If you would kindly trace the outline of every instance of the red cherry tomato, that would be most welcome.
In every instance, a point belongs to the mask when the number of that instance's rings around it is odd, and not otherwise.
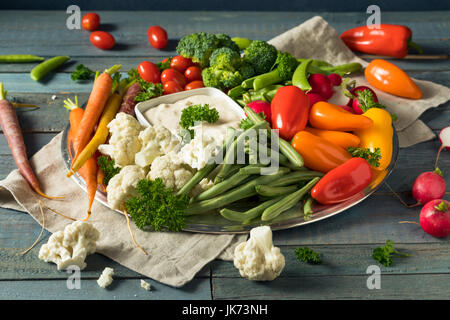
[[[177,83],[178,83],[181,88],[184,88],[187,82],[186,79],[183,74],[182,74],[178,71],[176,69],[168,68],[161,73],[161,82],[164,84],[169,81],[173,81]]]
[[[103,31],[95,31],[91,33],[90,38],[90,42],[95,46],[100,49],[104,50],[108,50],[114,47],[115,43],[115,39],[114,38],[110,33]]]
[[[159,68],[153,63],[149,61],[143,61],[138,65],[137,69],[141,78],[147,82],[158,83],[161,81],[161,76]]]
[[[193,65],[193,63],[191,59],[183,57],[184,56],[174,56],[171,61],[170,66],[172,68],[177,70],[181,73],[184,73],[186,69],[192,65]]]
[[[168,43],[168,37],[167,33],[162,27],[158,26],[152,26],[148,28],[147,33],[148,39],[150,43],[154,48],[158,49],[162,49],[166,47]]]
[[[81,24],[83,29],[90,31],[94,31],[94,30],[98,29],[98,28],[100,24],[100,16],[96,13],[86,13],[82,18]]]
[[[194,80],[196,81],[193,81],[189,83],[185,86],[185,90],[190,90],[194,89],[203,88],[204,86],[203,81],[199,80]]]
[[[200,67],[196,66],[190,66],[185,70],[184,75],[188,82],[191,82],[197,80],[202,80],[202,74],[201,76],[202,70]]]
[[[183,91],[183,87],[180,86],[177,82],[173,81],[168,81],[164,83],[164,90],[163,94],[170,94]]]

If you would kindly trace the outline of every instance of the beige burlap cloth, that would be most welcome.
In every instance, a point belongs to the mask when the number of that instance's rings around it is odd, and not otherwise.
[[[154,232],[142,232],[132,224],[136,240],[150,254],[146,257],[132,244],[124,216],[119,214],[96,202],[93,207],[93,213],[90,221],[101,233],[97,248],[98,252],[131,269],[160,282],[173,286],[179,287],[190,281],[206,264],[217,258],[228,260],[232,259],[234,246],[245,239],[246,235],[216,235],[184,232],[176,233]],[[65,177],[66,169],[61,155],[60,146],[62,134],[58,134],[55,138],[32,157],[31,162],[45,192],[51,195],[66,195],[65,200],[47,200],[40,198],[50,207],[73,218],[82,219],[85,215],[87,200],[86,195],[75,182]],[[307,57],[325,60],[335,64],[356,61],[366,64],[345,47],[334,30],[321,17],[315,17],[271,40],[278,49],[288,51],[299,57]],[[436,106],[450,99],[450,90],[445,87],[425,81],[417,81],[424,94],[424,98],[418,101],[397,98],[377,91],[381,101],[388,106],[389,110],[397,114],[399,120],[396,125],[402,147],[410,145],[433,138],[435,134],[417,118],[427,109]],[[13,170],[0,184],[0,206],[28,212],[37,222],[42,223],[41,213],[34,194],[17,170]],[[45,228],[51,232],[62,230],[71,221],[45,210],[46,218]],[[364,77],[355,77],[359,84],[366,84]],[[337,92],[333,98],[337,102],[344,99]]]

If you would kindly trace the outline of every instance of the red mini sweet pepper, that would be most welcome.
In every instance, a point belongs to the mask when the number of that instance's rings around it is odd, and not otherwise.
[[[350,198],[363,190],[369,185],[372,179],[372,171],[370,165],[365,159],[356,157],[348,160],[339,166],[325,174],[321,179],[314,187],[311,192],[311,197],[322,204],[332,204],[344,201]]]
[[[407,27],[402,25],[386,24],[380,24],[378,29],[374,25],[369,28],[369,26],[362,26],[350,29],[342,33],[340,36],[343,41],[351,50],[371,54],[388,56],[398,58],[402,58],[406,56],[410,47],[415,48],[420,53],[422,53],[422,49],[415,43],[411,41],[412,35],[412,31]]]

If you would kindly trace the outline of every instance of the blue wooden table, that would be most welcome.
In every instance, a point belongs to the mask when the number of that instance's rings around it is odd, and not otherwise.
[[[82,271],[81,290],[67,290],[66,283],[69,274],[57,271],[55,265],[43,262],[37,258],[39,247],[50,237],[48,231],[35,248],[23,257],[17,254],[31,244],[40,232],[40,227],[28,214],[0,208],[0,299],[290,299],[450,299],[450,245],[448,239],[436,239],[424,233],[418,225],[398,222],[405,221],[418,221],[419,208],[405,208],[384,185],[373,196],[344,213],[313,224],[274,233],[274,240],[286,258],[286,267],[279,278],[269,283],[252,282],[242,278],[231,262],[214,261],[198,274],[194,280],[180,290],[147,279],[155,289],[149,293],[138,286],[142,276],[125,268],[98,254],[90,255],[87,260],[88,268]],[[62,106],[62,100],[77,94],[82,102],[87,97],[92,84],[73,83],[69,74],[79,62],[99,71],[119,62],[127,71],[143,60],[160,61],[163,57],[174,55],[176,40],[188,33],[199,31],[221,32],[236,36],[267,40],[315,15],[322,15],[338,32],[365,23],[366,13],[298,12],[138,12],[100,12],[104,28],[114,34],[118,43],[113,51],[101,51],[90,45],[88,32],[66,29],[66,13],[62,11],[0,11],[0,54],[26,53],[50,57],[56,55],[70,55],[73,61],[38,84],[30,79],[29,72],[34,64],[0,64],[0,81],[4,82],[10,97],[20,102],[40,105],[38,110],[19,111],[19,117],[30,157],[67,126],[68,113]],[[382,12],[382,23],[407,24],[413,31],[415,41],[429,54],[449,53],[450,35],[449,11],[443,12]],[[407,201],[412,202],[410,192],[413,181],[423,171],[432,170],[439,143],[436,139],[400,150],[396,168],[388,180],[389,185]],[[450,64],[448,60],[425,61],[419,60],[395,60],[397,64],[414,77],[450,86]],[[387,239],[392,239],[399,250],[410,254],[409,258],[397,259],[391,267],[383,267],[371,258],[372,249],[384,244]],[[163,25],[173,40],[165,51],[157,51],[148,45],[145,32],[149,25]],[[421,119],[436,132],[450,123],[450,102],[424,113]],[[293,250],[298,246],[306,246],[323,253],[323,264],[314,266],[296,261]],[[0,134],[0,180],[16,167],[4,136]],[[97,286],[96,280],[103,269],[108,266],[115,268],[116,279],[106,291]],[[381,267],[381,289],[368,289],[367,284],[367,268],[372,265]],[[442,152],[440,166],[449,185],[450,153]]]

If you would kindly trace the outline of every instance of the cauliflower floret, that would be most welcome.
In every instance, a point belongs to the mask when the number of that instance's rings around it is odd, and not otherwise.
[[[139,138],[139,134],[144,127],[132,116],[126,113],[120,112],[116,116],[107,126],[111,135],[108,144],[101,144],[98,149],[102,154],[107,155],[113,159],[118,167],[124,167],[128,165],[134,164],[135,158],[135,154],[140,151],[142,146]]]
[[[90,223],[85,221],[75,221],[65,227],[64,231],[59,231],[52,234],[46,244],[42,245],[39,252],[39,259],[57,264],[57,270],[66,270],[70,265],[75,265],[82,269],[86,267],[85,259],[87,255],[94,253],[96,250],[96,242],[99,238],[100,234],[98,230]]]
[[[106,267],[103,271],[99,278],[98,277],[97,283],[101,288],[105,288],[110,285],[113,281],[114,269],[110,268],[111,267]]]
[[[188,166],[180,161],[178,154],[173,151],[165,155],[155,158],[151,165],[150,170],[147,176],[148,179],[153,180],[161,178],[165,186],[172,189],[176,191],[180,190],[193,176],[193,170]]]
[[[264,281],[270,281],[278,277],[284,268],[285,264],[285,258],[281,253],[279,248],[273,246],[272,237],[272,232],[269,226],[254,227],[250,232],[250,237],[247,241],[236,246],[234,254],[234,266],[239,269],[240,275],[251,280]]]
[[[171,151],[175,150],[179,147],[180,143],[172,133],[167,129],[163,126],[151,126],[140,132],[138,137],[142,145],[141,149],[135,156],[135,163],[141,167],[145,167],[151,164],[156,157],[167,154]]]
[[[190,193],[190,194],[191,197],[195,197],[205,191],[209,189],[213,186],[214,186],[214,182],[213,181],[208,179],[209,178],[203,178],[192,190]]]
[[[209,160],[213,157],[218,153],[218,145],[214,137],[208,136],[202,134],[201,130],[195,130],[195,134],[193,139],[188,143],[181,148],[179,152],[179,156],[182,161],[191,167],[195,169],[199,170],[206,166]]]
[[[137,185],[140,180],[145,179],[146,173],[144,169],[136,165],[129,165],[122,168],[119,173],[112,177],[107,186],[107,201],[112,209],[120,209],[127,200],[133,197],[138,195],[137,190]]]

